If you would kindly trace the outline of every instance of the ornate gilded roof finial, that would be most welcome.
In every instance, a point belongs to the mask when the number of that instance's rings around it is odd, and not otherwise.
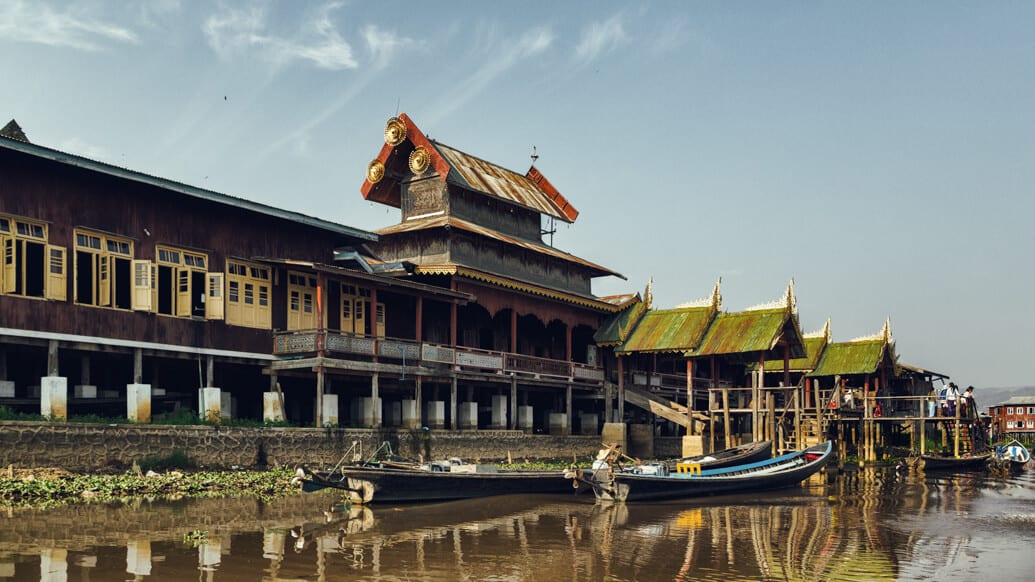
[[[886,343],[891,343],[893,340],[891,333],[890,326],[890,316],[888,316],[886,320],[883,328],[881,333]]]
[[[648,309],[651,309],[653,305],[653,280],[652,276],[650,276],[647,285],[645,289],[643,302]]]
[[[713,289],[712,298],[712,307],[717,310],[721,309],[722,298],[720,290],[721,284],[721,275],[717,280]]]
[[[791,278],[787,290],[786,302],[786,306],[792,313],[797,314],[796,298],[794,294],[794,280],[795,279]]]
[[[830,326],[831,321],[829,317],[824,324],[823,332],[825,339],[825,343],[830,343],[831,339],[831,335]]]

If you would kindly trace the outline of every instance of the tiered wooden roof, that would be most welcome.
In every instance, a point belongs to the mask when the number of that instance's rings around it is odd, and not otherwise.
[[[698,349],[687,355],[694,356],[729,355],[772,351],[782,339],[789,346],[791,358],[804,357],[803,341],[798,322],[792,281],[783,298],[769,304],[757,306],[741,312],[718,314],[709,328]]]
[[[637,353],[688,353],[696,349],[721,307],[720,284],[717,282],[710,297],[704,300],[672,309],[660,310],[650,309],[650,302],[646,303],[647,311],[635,322],[635,327],[626,334],[628,338],[614,351],[621,355]],[[645,295],[651,297],[650,284]]]
[[[418,147],[423,147],[430,155],[430,167],[440,176],[444,176],[447,182],[471,191],[500,199],[570,223],[574,222],[579,213],[533,165],[525,176],[428,138],[404,112],[396,118],[405,128],[404,137],[401,142],[394,145],[386,142],[373,162],[381,162],[385,171],[383,179],[373,182],[368,175],[361,188],[364,199],[396,207],[401,207],[401,196],[398,176],[406,176],[409,156]]]

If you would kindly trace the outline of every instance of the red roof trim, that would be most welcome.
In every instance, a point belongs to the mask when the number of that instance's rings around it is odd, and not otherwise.
[[[566,199],[546,178],[538,169],[533,166],[526,172],[526,177],[538,186],[551,199],[558,209],[561,212],[573,223],[576,219],[579,213]]]
[[[402,113],[399,117],[406,127],[406,139],[415,147],[424,147],[429,153],[431,160],[431,166],[443,179],[447,178],[450,171],[450,165],[429,140],[406,114]],[[398,186],[394,181],[384,180],[375,184],[365,178],[360,190],[364,199],[383,203],[397,208],[401,206],[401,198]],[[375,159],[383,163],[387,169],[389,159],[393,153],[401,144],[394,147],[385,143]]]

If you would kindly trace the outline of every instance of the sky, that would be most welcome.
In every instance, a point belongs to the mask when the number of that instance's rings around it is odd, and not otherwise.
[[[720,277],[724,310],[737,311],[780,298],[792,279],[803,332],[816,331],[829,319],[834,342],[878,333],[888,318],[901,362],[948,374],[957,384],[981,387],[1035,386],[1035,49],[1035,2],[400,2],[390,1],[242,2],[2,0],[0,9],[0,125],[14,117],[33,143],[367,230],[398,223],[399,210],[364,201],[360,193],[366,166],[382,146],[385,120],[404,111],[433,139],[523,174],[536,147],[536,166],[581,213],[574,225],[558,224],[553,245],[626,275],[594,280],[596,295],[640,292],[652,277],[655,307],[666,308],[706,297]]]

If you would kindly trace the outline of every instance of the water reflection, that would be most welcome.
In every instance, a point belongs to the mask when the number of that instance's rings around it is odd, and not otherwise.
[[[0,522],[0,580],[381,580],[622,580],[645,579],[706,580],[902,580],[973,579],[994,571],[997,577],[1025,576],[1028,557],[1024,547],[1035,542],[1035,483],[1029,473],[999,481],[984,475],[928,475],[890,470],[869,470],[836,475],[817,475],[803,487],[774,493],[655,504],[595,504],[591,497],[507,497],[425,505],[345,507],[333,492],[292,497],[267,505],[248,499],[208,500],[10,511]]]

